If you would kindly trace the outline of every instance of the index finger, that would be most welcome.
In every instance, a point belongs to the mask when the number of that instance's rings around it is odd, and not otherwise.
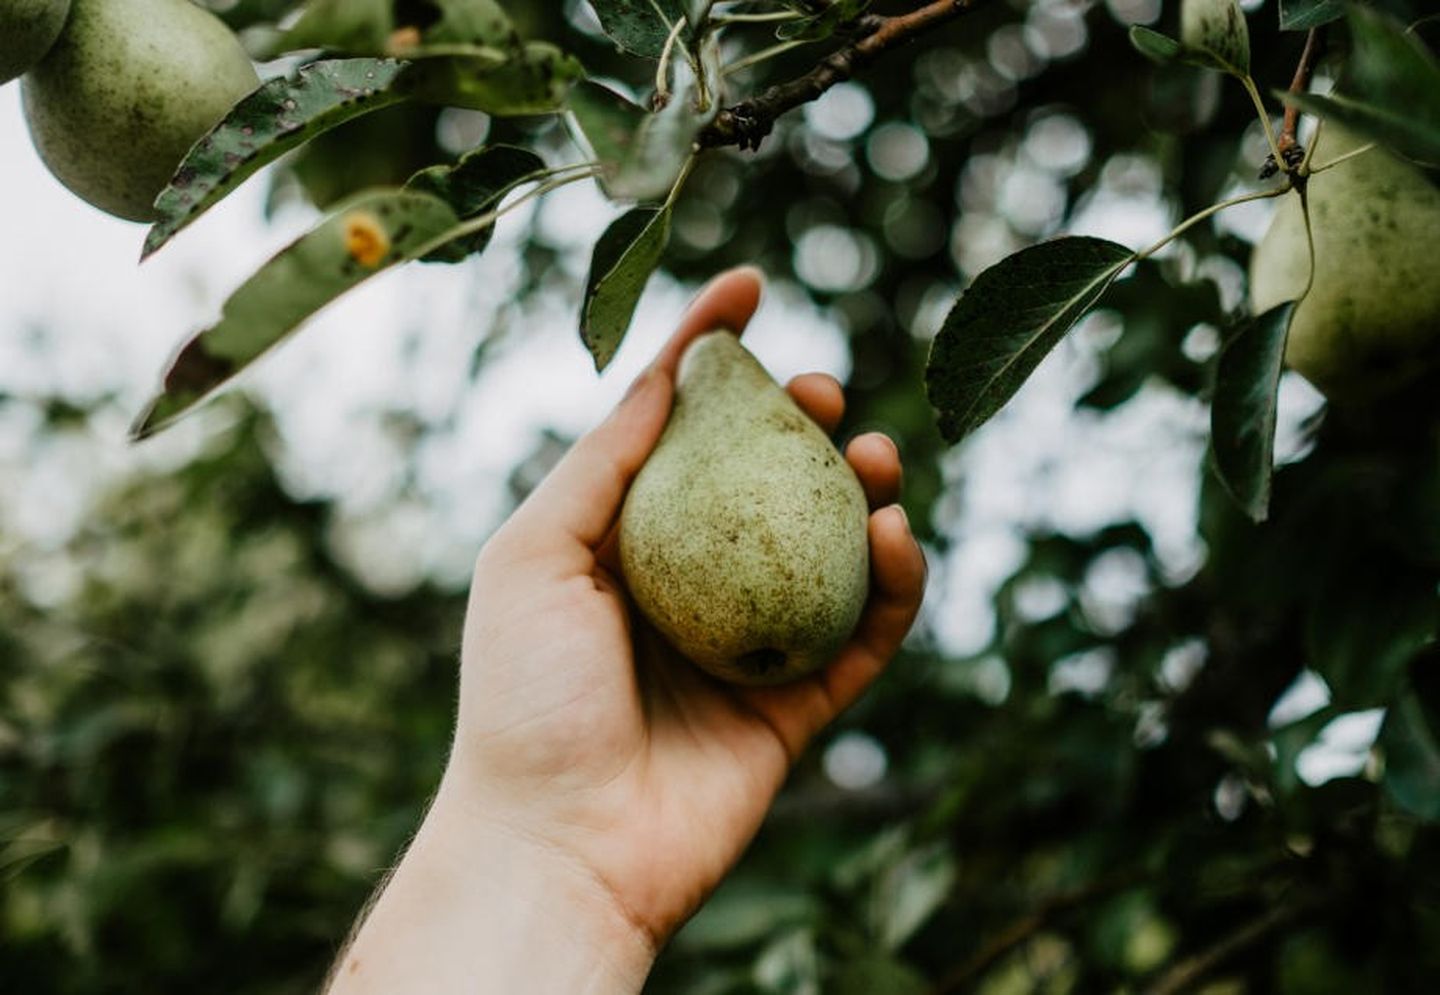
[[[692,341],[705,333],[723,328],[740,335],[758,307],[763,286],[763,275],[757,267],[743,266],[722,273],[705,286],[687,310],[677,329],[657,356],[653,365],[669,374],[672,379],[676,376],[681,356]]]

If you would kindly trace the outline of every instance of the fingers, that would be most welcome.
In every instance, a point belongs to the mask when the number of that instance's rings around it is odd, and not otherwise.
[[[904,512],[898,505],[890,505],[872,514],[869,523],[872,583],[870,599],[850,643],[821,676],[835,714],[849,706],[878,675],[897,651],[918,614],[926,582],[926,566],[923,553],[913,535]]]
[[[798,406],[818,424],[827,435],[834,432],[844,414],[845,402],[841,386],[833,377],[820,373],[808,373],[796,377],[788,383],[786,389]]]
[[[869,600],[852,639],[828,667],[814,676],[791,684],[740,690],[741,697],[760,715],[779,738],[792,763],[813,737],[870,686],[898,650],[918,612],[925,588],[926,568],[923,554],[911,532],[904,512],[895,504],[874,512],[870,517],[871,589]]]
[[[692,340],[707,332],[724,328],[741,335],[757,308],[763,287],[763,275],[756,267],[740,267],[721,274],[704,287],[689,307],[678,328],[656,358],[654,365],[668,373],[673,380],[681,357]]]
[[[640,376],[620,404],[602,424],[581,438],[526,500],[496,536],[495,540],[512,548],[522,544],[526,556],[568,547],[586,559],[609,531],[630,484],[658,440],[669,414],[673,395],[673,381],[665,371],[653,367]]]
[[[881,433],[868,433],[853,439],[846,448],[845,456],[858,476],[865,491],[869,505],[873,509],[893,504],[898,500],[902,481],[902,468],[898,448],[889,437]]]

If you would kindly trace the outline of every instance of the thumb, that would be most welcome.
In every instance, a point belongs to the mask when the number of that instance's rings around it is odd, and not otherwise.
[[[654,365],[643,372],[606,420],[579,440],[519,508],[504,528],[506,543],[521,545],[526,555],[583,547],[587,557],[609,532],[632,480],[652,451],[668,419],[674,392],[673,380],[667,370]]]

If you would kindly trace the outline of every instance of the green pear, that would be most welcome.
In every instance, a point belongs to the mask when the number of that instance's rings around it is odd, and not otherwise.
[[[715,331],[698,338],[687,350],[680,365],[674,407],[660,440],[630,489],[619,521],[619,553],[626,583],[639,609],[679,651],[713,676],[747,685],[775,684],[801,677],[828,663],[854,630],[868,591],[868,510],[865,495],[853,470],[826,436],[729,331]]]
[[[28,70],[40,61],[50,49],[61,32],[70,6],[69,0],[0,0],[0,86]]]
[[[259,84],[257,74],[239,41],[219,18],[188,0],[73,0],[71,15],[53,49],[22,81],[25,113],[36,148],[50,171],[76,195],[108,213],[134,221],[153,220],[153,200],[168,182],[192,144],[223,118],[233,104]]]
[[[1314,283],[1293,317],[1286,352],[1287,363],[1336,402],[1367,401],[1405,384],[1440,362],[1440,191],[1415,167],[1378,147],[1312,176],[1308,182],[1308,201],[1314,239]],[[1269,230],[1254,251],[1250,271],[1251,302],[1257,314],[1302,294],[1310,275],[1310,258],[1298,194],[1289,194],[1279,208]],[[1328,123],[1319,136],[1313,161],[1323,164],[1360,147],[1366,140]]]

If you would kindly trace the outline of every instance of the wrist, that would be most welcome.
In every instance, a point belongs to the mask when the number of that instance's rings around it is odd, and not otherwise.
[[[526,992],[589,995],[628,995],[640,992],[655,954],[651,941],[628,920],[602,881],[567,857],[495,819],[446,779],[406,854],[338,970],[333,992],[404,991]],[[391,963],[390,950],[405,957],[407,964]],[[349,985],[351,978],[369,983]]]

